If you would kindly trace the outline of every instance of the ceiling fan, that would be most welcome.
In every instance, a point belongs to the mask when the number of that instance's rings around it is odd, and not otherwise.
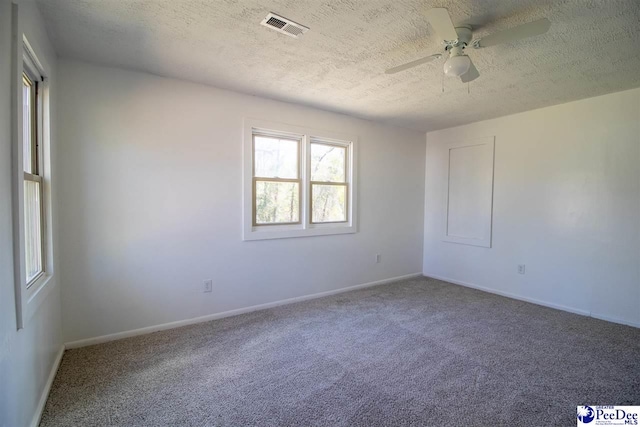
[[[449,57],[444,65],[444,73],[449,76],[460,77],[462,82],[467,83],[479,77],[479,73],[473,64],[469,56],[465,54],[465,49],[469,44],[476,49],[484,48],[543,34],[547,32],[552,24],[545,18],[527,23],[516,27],[494,33],[479,39],[472,40],[472,28],[469,24],[455,27],[446,8],[433,8],[426,12],[426,17],[438,35],[442,39],[445,46],[445,55],[448,51]],[[443,57],[441,53],[437,53],[387,70],[385,74],[394,74]]]

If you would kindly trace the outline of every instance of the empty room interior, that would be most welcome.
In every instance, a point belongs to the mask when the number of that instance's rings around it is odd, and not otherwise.
[[[127,426],[561,426],[640,425],[640,2],[636,0],[0,0],[0,427]]]

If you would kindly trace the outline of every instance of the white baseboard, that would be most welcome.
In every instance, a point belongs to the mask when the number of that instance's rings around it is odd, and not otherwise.
[[[30,425],[32,427],[38,427],[40,422],[45,405],[49,395],[50,390],[54,380],[63,356],[66,347],[62,345],[55,359],[52,367],[44,387],[42,391],[40,399]]]
[[[394,282],[422,276],[422,272],[405,275],[328,291],[252,306],[213,314],[194,318],[171,322],[137,329],[126,331],[65,343],[65,348],[70,349],[103,343],[116,340],[189,325],[206,322],[213,320],[280,306],[333,295],[355,290]]]
[[[622,324],[633,327],[640,328],[640,323],[630,321],[623,319],[591,313],[591,317],[601,320],[607,321],[609,322]]]
[[[502,296],[527,302],[572,313],[586,316],[590,316],[590,312],[585,310],[575,308],[557,304],[532,298],[522,296],[515,294],[492,289],[471,283],[440,276],[426,273],[425,272],[424,276],[451,283],[467,287]]]
[[[471,283],[427,273],[423,276],[467,287],[502,296],[535,304],[568,312],[620,324],[637,327],[640,327],[640,324],[617,318],[610,317],[593,314],[589,311],[553,303],[532,298],[526,297],[481,286]]]

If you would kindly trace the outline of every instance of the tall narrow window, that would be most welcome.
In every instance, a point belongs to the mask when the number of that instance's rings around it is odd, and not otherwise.
[[[38,78],[25,67],[25,71],[22,76],[23,124],[22,130],[24,191],[24,240],[26,279],[27,287],[31,286],[44,272],[43,188],[41,150],[39,141],[40,131]]]
[[[310,146],[311,167],[310,174],[310,183],[311,223],[333,223],[346,222],[348,217],[348,184],[347,179],[348,151],[346,145],[312,140]]]
[[[255,134],[253,136],[254,155],[253,176],[254,193],[253,225],[275,225],[300,224],[300,210],[301,190],[300,151],[301,139]]]

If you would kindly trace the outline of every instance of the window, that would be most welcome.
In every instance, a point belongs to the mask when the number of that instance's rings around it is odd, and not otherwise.
[[[311,223],[345,223],[348,218],[348,184],[347,180],[348,146],[312,140],[310,145],[311,151],[311,166],[310,201]]]
[[[24,35],[16,59],[22,67],[17,67],[12,79],[12,133],[12,154],[14,167],[12,180],[13,200],[13,224],[17,255],[14,259],[14,271],[17,327],[22,330],[49,293],[53,286],[47,286],[53,277],[53,249],[51,233],[51,188],[49,106],[49,83],[46,77],[47,63],[41,63]]]
[[[334,234],[355,233],[355,188],[354,159],[356,138],[352,136],[319,131],[293,126],[245,120],[245,185],[244,240],[252,240]]]
[[[300,153],[301,139],[263,135],[258,132],[253,134],[254,184],[253,225],[300,224],[300,193],[301,189],[300,168]]]
[[[30,64],[25,63],[22,79],[22,126],[23,200],[24,244],[24,259],[27,289],[44,273],[44,214],[43,191],[42,160],[40,139],[41,134],[39,78]]]

